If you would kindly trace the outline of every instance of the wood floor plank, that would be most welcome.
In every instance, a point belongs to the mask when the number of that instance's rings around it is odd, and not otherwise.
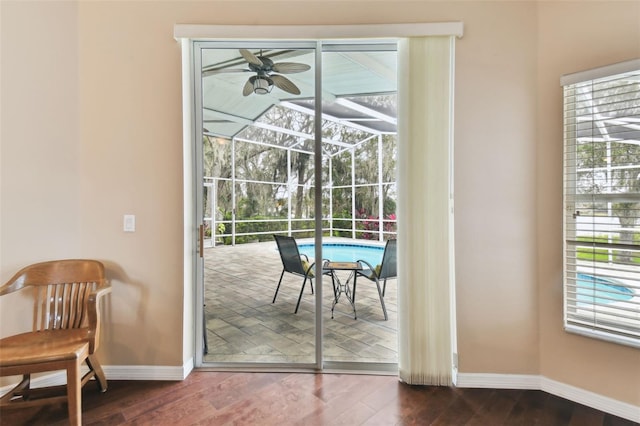
[[[476,411],[465,399],[460,397],[457,392],[454,392],[450,402],[440,415],[430,423],[435,426],[458,425],[466,425],[470,420],[475,415]]]
[[[94,426],[146,425],[163,426],[185,425],[288,426],[366,425],[371,426],[404,425],[469,425],[612,426],[630,426],[639,424],[539,391],[483,389],[465,389],[448,387],[412,386],[399,382],[397,377],[365,375],[286,373],[253,373],[194,371],[184,381],[174,382],[150,381],[110,381],[108,392],[101,393],[90,383],[83,391],[83,424]],[[38,408],[4,411],[0,415],[0,425],[5,426],[58,426],[68,424],[66,404]]]
[[[572,417],[569,423],[569,426],[596,426],[603,425],[604,421],[604,413],[590,407],[584,406],[585,405],[576,404],[573,411]]]
[[[401,384],[398,400],[400,418],[411,424],[429,424],[440,416],[450,402],[447,398],[447,394],[453,390],[450,388],[426,387],[413,385]]]
[[[374,376],[364,376],[337,374],[326,374],[322,375],[316,375],[315,383],[316,389],[313,393],[324,403],[318,406],[304,417],[300,419],[300,424],[304,424],[310,422],[314,422],[314,418],[321,416],[329,422],[342,418],[349,418],[354,406],[359,404],[363,405],[359,409],[360,414],[371,411],[367,418],[376,411],[366,404],[369,396],[376,391],[380,383],[390,383],[379,380],[375,380]]]
[[[361,402],[358,402],[348,408],[350,409],[344,411],[339,415],[327,420],[326,425],[334,426],[343,425],[345,426],[362,424],[374,415],[376,413],[372,408]]]
[[[549,395],[544,406],[545,408],[542,413],[541,421],[546,425],[553,426],[562,426],[570,423],[573,411],[575,408],[575,404],[562,398],[553,395]]]
[[[531,391],[527,392],[524,392],[514,405],[505,422],[511,425],[523,425],[538,424],[542,425],[541,421],[546,403],[548,402],[549,394],[539,391]]]
[[[495,424],[506,424],[506,421],[511,412],[524,391],[520,390],[503,389],[501,390],[491,390],[491,393],[485,404],[468,423],[470,425],[486,425],[492,422]]]
[[[401,414],[399,400],[399,396],[381,406],[375,414],[364,422],[363,425],[369,426],[382,425],[392,425],[403,424]]]

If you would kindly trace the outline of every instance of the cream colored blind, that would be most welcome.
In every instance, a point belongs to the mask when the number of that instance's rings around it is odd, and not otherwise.
[[[640,61],[632,61],[607,68],[616,74],[607,73],[606,68],[564,77],[564,214],[564,325],[566,330],[619,343],[640,347]]]
[[[401,219],[398,223],[398,365],[400,379],[409,384],[450,386],[453,381],[453,349],[455,345],[454,276],[452,197],[453,191],[452,169],[453,131],[453,86],[455,37],[416,37],[403,40],[399,43],[399,95],[398,109],[399,131],[398,156],[398,212]]]

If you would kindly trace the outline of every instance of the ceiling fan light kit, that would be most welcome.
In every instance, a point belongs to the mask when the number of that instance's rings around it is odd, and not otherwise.
[[[273,83],[267,78],[261,77],[259,76],[254,79],[253,84],[253,93],[260,95],[264,95],[270,93],[273,87]]]

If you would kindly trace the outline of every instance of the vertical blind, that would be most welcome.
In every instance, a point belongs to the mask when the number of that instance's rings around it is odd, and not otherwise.
[[[399,42],[399,77],[398,118],[399,131],[398,154],[398,211],[402,219],[398,224],[398,284],[398,327],[398,366],[400,379],[407,384],[451,386],[453,380],[455,336],[454,276],[452,196],[453,106],[455,42],[454,36],[412,37]],[[417,197],[415,188],[421,188]]]
[[[565,330],[640,348],[640,59],[599,69],[563,77],[564,103],[564,324]]]

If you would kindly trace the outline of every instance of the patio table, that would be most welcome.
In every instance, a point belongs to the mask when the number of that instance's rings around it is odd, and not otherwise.
[[[334,290],[334,300],[332,304],[332,320],[334,317],[334,309],[340,298],[343,293],[351,305],[354,313],[354,319],[357,319],[357,316],[355,304],[355,285],[352,292],[350,287],[350,283],[355,276],[355,272],[362,269],[360,262],[339,262],[325,261],[323,265],[323,270],[331,273]],[[349,274],[347,278],[343,283],[340,279],[336,271],[348,271]]]

